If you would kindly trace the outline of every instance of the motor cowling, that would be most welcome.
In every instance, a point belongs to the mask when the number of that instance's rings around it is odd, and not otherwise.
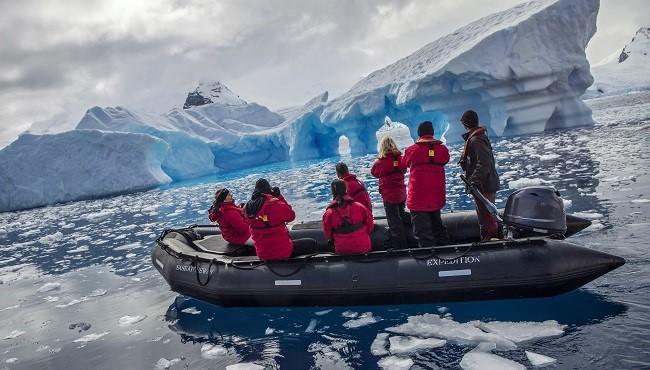
[[[567,231],[566,216],[563,202],[560,197],[560,193],[553,187],[543,187],[528,187],[516,191],[509,196],[506,205],[503,216],[503,221],[506,226],[522,232],[546,235],[562,235]]]

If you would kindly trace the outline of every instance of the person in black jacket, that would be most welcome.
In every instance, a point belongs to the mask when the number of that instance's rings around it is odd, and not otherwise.
[[[485,128],[479,126],[479,119],[476,111],[468,110],[462,116],[460,121],[467,131],[463,136],[465,143],[459,162],[469,183],[477,189],[489,200],[494,204],[496,197],[496,193],[499,189],[499,180],[495,166],[495,162],[491,145],[486,133]],[[498,237],[498,227],[497,220],[493,217],[479,200],[475,198],[476,209],[480,228],[481,241]]]

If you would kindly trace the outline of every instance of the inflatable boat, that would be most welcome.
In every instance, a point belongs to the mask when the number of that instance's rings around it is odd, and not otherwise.
[[[342,255],[324,253],[295,257],[283,262],[261,262],[254,254],[254,245],[233,246],[224,241],[217,227],[196,225],[181,229],[165,230],[160,236],[152,253],[152,262],[173,290],[181,294],[222,306],[321,306],[413,303],[541,297],[552,296],[573,290],[624,264],[624,259],[568,242],[564,239],[589,226],[590,221],[564,213],[562,206],[538,199],[543,192],[537,189],[533,199],[540,207],[530,208],[526,201],[526,192],[509,200],[502,218],[510,231],[505,239],[480,242],[476,215],[474,211],[448,213],[443,215],[443,222],[447,228],[452,244],[420,249],[412,238],[409,249],[387,249],[385,245],[386,221],[378,218],[372,235],[373,251],[362,255]],[[322,250],[326,249],[328,241],[321,229],[320,221],[294,224],[290,229],[292,239],[309,238],[316,240]],[[549,212],[556,213],[549,219]]]

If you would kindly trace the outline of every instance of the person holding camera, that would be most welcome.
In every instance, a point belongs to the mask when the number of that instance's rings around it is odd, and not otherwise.
[[[216,191],[214,200],[208,212],[208,216],[211,222],[215,222],[220,227],[222,238],[229,243],[235,245],[244,245],[252,235],[243,213],[243,208],[236,206],[232,195],[227,188],[223,188]]]
[[[292,241],[285,223],[295,220],[295,213],[292,208],[283,197],[278,187],[271,188],[268,180],[261,178],[256,182],[254,191],[251,198],[244,207],[246,219],[250,227],[258,258],[263,261],[286,260],[293,256],[315,253],[318,251],[316,241],[312,239],[299,239]]]

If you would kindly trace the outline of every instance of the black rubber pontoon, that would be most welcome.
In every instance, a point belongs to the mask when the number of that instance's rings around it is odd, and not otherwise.
[[[565,241],[543,237],[528,237],[477,243],[479,233],[475,211],[444,214],[443,219],[454,245],[441,247],[375,251],[364,255],[344,256],[327,253],[297,257],[285,262],[264,263],[255,258],[253,246],[230,246],[220,237],[218,228],[213,226],[195,226],[180,230],[165,230],[152,253],[152,263],[176,292],[222,306],[293,306],[418,303],[470,300],[541,297],[555,295],[573,290],[624,264],[623,258],[582,247]],[[313,238],[323,249],[328,243],[320,228],[320,221],[294,225],[290,233],[293,238]],[[589,226],[590,221],[567,215],[567,230],[565,236],[569,236]],[[374,248],[382,249],[386,225],[385,220],[378,220],[372,236]]]

